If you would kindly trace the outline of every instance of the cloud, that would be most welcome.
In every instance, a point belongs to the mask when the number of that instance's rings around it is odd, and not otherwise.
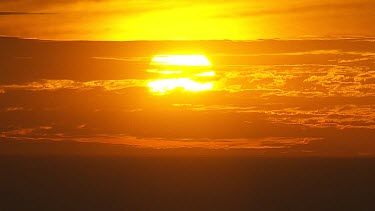
[[[375,143],[372,138],[375,134],[375,133],[365,133],[365,135],[361,135],[364,131],[359,129],[355,130],[353,129],[350,134],[347,133],[338,135],[338,137],[334,139],[335,138],[317,140],[313,140],[305,145],[297,145],[290,147],[288,152],[293,153],[293,151],[302,152],[308,152],[304,154],[326,156],[332,156],[330,157],[339,156],[360,156],[371,157],[375,156]]]
[[[54,91],[62,89],[83,90],[93,89],[98,88],[102,88],[106,90],[118,90],[138,86],[144,86],[145,82],[137,80],[99,80],[95,81],[79,82],[72,80],[41,80],[33,82],[30,83],[22,84],[0,85],[0,87],[6,90],[19,90],[42,91]]]
[[[104,60],[109,60],[120,61],[141,62],[146,62],[146,63],[150,61],[150,58],[146,57],[125,57],[121,58],[111,57],[92,57],[93,59]]]
[[[329,95],[358,96],[374,96],[375,84],[375,76],[372,71],[368,71],[366,67],[362,68],[359,66],[354,66],[352,67],[347,67],[333,68],[326,73],[321,75],[313,75],[304,80],[304,83],[317,86],[315,88],[319,88]]]
[[[44,13],[28,12],[14,12],[0,11],[0,16],[6,16],[21,15],[48,15],[57,14],[55,13]]]
[[[13,107],[8,107],[4,109],[6,112],[21,111],[25,110],[25,108],[20,106],[17,107],[17,106]]]
[[[177,8],[190,5],[188,2],[179,1],[173,2],[167,1],[163,1],[156,4],[152,1],[128,1],[106,0],[69,0],[47,1],[43,0],[31,1],[21,1],[17,0],[12,2],[6,1],[0,1],[0,8],[11,10],[0,12],[6,15],[32,15],[55,14],[58,13],[43,12],[17,12],[13,10],[22,9],[29,11],[58,11],[59,14],[70,14],[68,15],[77,14],[94,14],[98,16],[105,15],[117,15],[126,16],[139,15],[143,13]]]
[[[147,139],[143,139],[132,137],[128,137],[126,138],[116,138],[112,140],[119,144],[123,144],[145,148],[167,149],[170,148],[194,148],[217,149],[281,149],[288,148],[291,146],[305,144],[309,143],[311,141],[317,139],[311,138],[268,137],[256,139],[165,139],[161,138]],[[104,143],[109,139],[103,139]]]
[[[317,128],[336,128],[342,130],[352,128],[375,129],[375,106],[371,105],[361,105],[351,104],[339,105],[323,106],[318,109],[309,109],[305,107],[288,107],[288,105],[270,106],[265,105],[261,106],[246,107],[244,106],[208,105],[191,105],[177,104],[176,107],[188,110],[208,112],[213,111],[225,113],[241,113],[245,116],[248,114],[255,114],[264,115],[265,120],[277,125],[282,124],[288,124],[302,127]],[[246,122],[253,124],[252,120]],[[315,100],[319,102],[319,98]]]
[[[370,8],[374,6],[374,3],[370,2],[351,2],[347,3],[326,3],[313,5],[309,5],[306,3],[302,6],[290,6],[286,8],[259,10],[233,12],[230,14],[220,15],[219,17],[247,17],[262,16],[275,15],[294,14],[298,13],[317,12],[326,11],[349,10],[351,11],[356,10],[361,10]]]
[[[372,105],[361,105],[363,106],[351,104],[347,105],[335,106],[328,107],[324,107],[320,109],[314,110],[308,110],[300,108],[288,108],[277,110],[268,110],[263,112],[269,114],[268,119],[273,122],[279,124],[284,124],[297,125],[306,127],[317,128],[336,128],[342,130],[350,128],[375,129],[375,107]]]
[[[148,138],[146,137],[139,137],[117,134],[92,134],[86,135],[84,134],[72,136],[67,133],[56,133],[53,126],[38,126],[40,127],[28,128],[24,128],[1,132],[0,133],[0,138],[19,140],[31,140],[38,141],[43,140],[58,141],[62,141],[66,140],[82,142],[92,142],[112,144],[119,144],[143,148],[163,149],[186,148],[222,149],[284,149],[297,145],[304,145],[309,143],[314,140],[320,140],[320,138],[311,138],[303,137],[305,138],[285,137],[268,137],[253,139],[240,138],[238,139],[219,139],[197,138],[193,139],[187,138],[175,139],[177,138],[169,139],[161,137]],[[82,129],[87,125],[79,125],[76,129]]]

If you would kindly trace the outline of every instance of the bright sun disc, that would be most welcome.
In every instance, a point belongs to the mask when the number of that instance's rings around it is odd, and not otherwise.
[[[150,91],[159,94],[165,94],[165,93],[176,89],[180,89],[185,91],[196,92],[210,90],[212,90],[214,85],[213,78],[215,76],[215,72],[211,70],[211,64],[209,60],[203,55],[157,55],[152,59],[151,64],[155,69],[148,70],[148,72],[156,73],[160,74],[160,78],[150,81],[147,85],[150,89]]]

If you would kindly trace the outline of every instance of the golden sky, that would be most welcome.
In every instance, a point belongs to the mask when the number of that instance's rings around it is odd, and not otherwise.
[[[12,1],[0,1],[0,35],[44,39],[85,40],[200,40],[228,39],[239,40],[278,38],[325,37],[330,36],[374,36],[375,30],[374,22],[375,16],[373,12],[375,5],[374,0],[326,0],[322,1],[308,0],[269,0],[259,1],[237,0],[230,1],[218,0],[198,1],[194,0],[180,1],[160,0],[162,1],[136,0],[123,1],[117,0],[61,0],[55,1],[39,0],[35,1],[27,0],[16,0]]]

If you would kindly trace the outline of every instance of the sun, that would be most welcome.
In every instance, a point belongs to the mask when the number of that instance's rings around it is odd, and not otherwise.
[[[151,92],[159,94],[166,94],[166,93],[177,89],[185,91],[194,92],[207,91],[213,89],[214,85],[213,77],[215,76],[215,72],[212,70],[212,66],[210,62],[205,55],[197,54],[181,55],[175,54],[171,55],[167,55],[158,55],[154,56],[151,62],[153,69],[149,69],[148,72],[158,73],[161,76],[158,79],[149,81],[147,85],[150,89]]]

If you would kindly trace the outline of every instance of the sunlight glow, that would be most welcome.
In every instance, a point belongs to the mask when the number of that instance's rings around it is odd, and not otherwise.
[[[193,75],[196,76],[207,77],[211,77],[215,76],[215,72],[213,71],[209,71],[207,72],[200,73]]]
[[[165,75],[181,74],[184,72],[181,70],[148,70],[148,72],[157,73]]]
[[[214,86],[213,77],[215,76],[215,72],[211,70],[211,64],[205,55],[197,55],[193,54],[191,55],[157,55],[152,59],[151,64],[155,69],[148,70],[148,72],[156,73],[160,74],[160,78],[153,80],[148,82],[147,85],[150,89],[150,91],[156,94],[164,94],[175,89],[179,89],[184,91],[197,92],[201,91],[212,90]]]
[[[207,56],[201,55],[156,55],[152,60],[152,65],[171,66],[211,66],[211,64],[206,57]]]
[[[197,82],[191,79],[187,78],[178,78],[176,79],[162,79],[149,82],[148,85],[151,89],[152,92],[156,92],[163,93],[180,88],[186,91],[196,92],[201,91],[210,90],[213,88],[214,84],[213,82]]]

